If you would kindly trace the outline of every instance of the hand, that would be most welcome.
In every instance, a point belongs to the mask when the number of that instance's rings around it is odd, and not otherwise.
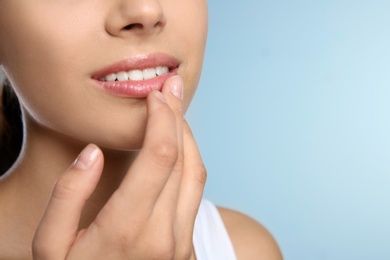
[[[90,226],[82,231],[77,229],[83,207],[95,188],[102,172],[103,164],[103,154],[99,148],[91,144],[86,147],[72,166],[60,176],[56,183],[44,214],[33,240],[33,258],[39,260],[92,259],[189,259],[193,257],[192,238],[195,218],[201,201],[206,177],[206,173],[196,144],[189,127],[183,118],[181,94],[182,82],[180,77],[176,76],[167,80],[161,93],[154,90],[147,98],[148,116],[145,139],[143,146],[119,187],[104,206]]]

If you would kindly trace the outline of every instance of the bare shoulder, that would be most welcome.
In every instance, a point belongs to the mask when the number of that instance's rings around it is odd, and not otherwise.
[[[223,220],[236,252],[237,257],[239,260],[252,259],[257,259],[278,260],[283,259],[281,252],[275,240],[267,229],[250,217],[234,210],[218,207],[219,212]]]

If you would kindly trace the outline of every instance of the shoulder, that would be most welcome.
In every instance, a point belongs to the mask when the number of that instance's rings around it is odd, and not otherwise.
[[[275,240],[266,228],[256,221],[248,216],[234,210],[218,207],[218,209],[230,237],[238,259],[257,259],[278,260],[283,259],[281,252]]]

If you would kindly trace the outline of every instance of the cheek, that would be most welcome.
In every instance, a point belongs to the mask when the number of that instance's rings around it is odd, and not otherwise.
[[[10,65],[8,73],[16,92],[24,108],[24,112],[31,125],[35,126],[33,131],[46,129],[84,143],[95,143],[101,147],[122,150],[132,150],[141,148],[144,135],[146,111],[144,104],[122,100],[105,95],[95,88],[91,81],[88,69],[90,65],[85,57],[95,57],[84,53],[82,42],[75,47],[68,44],[67,40],[59,41],[54,37],[48,41],[42,39],[38,40],[36,48],[29,48],[28,44],[23,46],[17,46],[24,54],[15,56],[15,69]],[[74,59],[72,54],[79,57]],[[49,45],[61,46],[57,48]]]
[[[15,23],[13,27],[1,27],[2,35],[7,35],[6,39],[1,40],[1,50],[6,52],[7,56],[4,62],[4,67],[24,108],[25,114],[40,125],[71,136],[81,139],[98,141],[95,130],[106,131],[99,122],[104,118],[111,120],[107,125],[116,119],[114,126],[119,126],[118,122],[124,122],[124,116],[120,116],[111,109],[101,109],[105,107],[112,107],[112,102],[106,105],[97,94],[90,91],[89,78],[85,74],[85,68],[88,64],[84,51],[93,48],[86,40],[94,27],[90,24],[98,23],[86,15],[83,21],[77,21],[84,26],[79,26],[68,19],[76,16],[67,14],[66,18],[41,16],[32,14],[23,14],[23,10],[18,9],[18,15],[24,16],[24,20],[19,23]],[[134,129],[142,128],[142,123],[135,125],[127,122],[127,127],[134,125]],[[118,138],[125,135],[118,133]],[[127,132],[126,138],[130,137]],[[47,23],[48,19],[52,22]],[[123,109],[124,105],[119,107]]]
[[[19,21],[14,21],[13,26],[4,27],[2,31],[6,37],[1,41],[2,45],[2,50],[7,54],[4,60],[4,66],[11,77],[16,78],[22,77],[42,81],[48,80],[52,77],[64,76],[71,71],[80,71],[83,58],[83,51],[88,49],[87,39],[94,23],[99,23],[88,16],[82,20],[77,19],[79,13],[68,10],[64,10],[60,11],[46,7],[37,6],[37,7],[27,7],[17,9],[13,15],[24,18]],[[30,13],[25,9],[30,9]]]
[[[21,99],[28,122],[35,126],[34,130],[49,130],[53,133],[62,135],[84,143],[94,143],[102,147],[120,150],[132,150],[140,148],[143,140],[146,121],[146,113],[145,104],[138,102],[121,102],[117,100],[113,100],[108,97],[101,98],[99,95],[94,95],[93,91],[89,91],[88,95],[84,95],[82,91],[72,91],[74,90],[63,91],[62,85],[57,89],[50,88],[50,86],[40,86],[40,90],[47,93],[41,96],[38,92],[29,91],[29,89],[21,89],[22,95]],[[66,93],[66,96],[62,97],[61,93]]]

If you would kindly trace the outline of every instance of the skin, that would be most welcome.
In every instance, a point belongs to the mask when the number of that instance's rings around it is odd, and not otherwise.
[[[197,210],[202,197],[206,174],[196,143],[183,116],[197,87],[202,66],[207,32],[207,6],[205,0],[189,0],[185,1],[165,0],[98,1],[94,0],[72,1],[27,0],[13,1],[0,0],[0,62],[21,102],[25,125],[25,141],[19,161],[0,181],[0,259],[41,259],[195,259],[192,243],[192,231]],[[117,61],[137,54],[167,53],[180,61],[178,75],[166,81],[161,92],[154,91],[145,99],[121,98],[107,94],[96,87],[91,79],[93,73]],[[221,208],[220,212],[231,238],[239,259],[281,259],[281,254],[272,236],[257,222],[238,212]]]

